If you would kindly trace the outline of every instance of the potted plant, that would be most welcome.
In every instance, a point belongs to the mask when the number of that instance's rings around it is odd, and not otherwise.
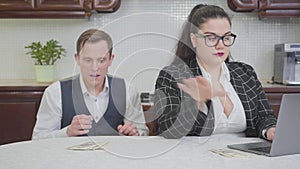
[[[60,58],[66,54],[66,50],[62,47],[57,40],[52,39],[48,41],[47,41],[45,45],[42,45],[40,41],[36,42],[33,42],[29,45],[24,47],[29,50],[26,54],[31,56],[35,61],[35,64],[36,78],[38,82],[50,82],[54,81],[54,65]]]

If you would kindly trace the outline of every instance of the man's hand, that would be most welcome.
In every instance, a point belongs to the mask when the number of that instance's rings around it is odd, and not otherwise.
[[[138,130],[137,130],[136,126],[131,123],[126,123],[123,125],[119,125],[117,128],[119,132],[119,134],[123,135],[132,136],[139,136]]]
[[[272,127],[268,129],[266,135],[268,140],[272,141],[274,139],[275,131],[275,127]]]
[[[79,115],[77,115],[73,117],[71,124],[68,126],[67,131],[67,136],[72,137],[70,136],[75,136],[87,134],[92,127],[92,116],[87,115],[83,114]]]

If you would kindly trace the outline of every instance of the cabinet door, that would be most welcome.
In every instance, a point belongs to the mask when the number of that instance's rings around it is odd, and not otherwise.
[[[252,11],[256,9],[258,9],[258,0],[227,0],[227,3],[230,9],[237,12],[248,12]]]
[[[83,11],[84,9],[84,0],[37,0],[36,8],[37,10],[48,11],[75,11],[73,10],[80,11],[80,10]]]
[[[29,10],[33,10],[34,6],[34,2],[33,1],[35,0],[0,0],[0,11],[16,11]]]
[[[103,12],[113,12],[117,10],[120,6],[121,0],[0,0],[0,18],[81,18],[88,17],[88,18],[92,15],[92,11]]]
[[[42,86],[38,87],[5,87],[1,86],[0,89],[0,145],[3,144],[21,141],[30,140],[32,135],[33,128],[36,120],[36,116],[45,87]]]
[[[300,87],[298,86],[277,86],[275,87],[264,87],[265,94],[269,102],[269,103],[273,110],[276,116],[278,116],[280,107],[281,101],[283,94],[298,93],[300,93]]]
[[[117,10],[120,6],[121,2],[121,0],[93,0],[93,9],[99,12],[113,12]]]
[[[264,18],[269,17],[269,18],[276,17],[276,18],[283,17],[288,17],[286,18],[293,17],[300,17],[300,0],[259,0],[259,16],[260,18]]]
[[[29,88],[29,91],[23,89],[6,87],[2,87],[0,90],[0,145],[3,144],[15,142],[20,141],[31,140],[32,131],[35,123],[36,118],[36,114],[38,110],[43,93],[45,87]]]
[[[287,10],[300,9],[300,0],[259,0],[259,8],[263,10],[265,9],[276,10]]]
[[[157,119],[158,118],[156,112],[155,114],[154,106],[148,105],[143,105],[144,117],[145,117],[146,125],[147,126],[149,130],[149,134],[150,136],[154,136],[158,134],[158,130]]]
[[[0,0],[0,18],[82,18],[91,16],[92,5],[91,0]]]
[[[35,122],[36,112],[37,103],[33,101],[27,102],[23,101],[25,102],[16,102],[0,103],[1,110],[0,111],[0,145],[3,144],[21,141],[30,140]]]
[[[280,106],[283,93],[266,93],[266,96],[270,105],[273,110],[276,117],[278,117]]]

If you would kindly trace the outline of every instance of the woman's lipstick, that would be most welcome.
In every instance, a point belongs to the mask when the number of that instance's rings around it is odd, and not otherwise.
[[[224,54],[224,52],[217,52],[216,55],[220,57],[222,57]]]

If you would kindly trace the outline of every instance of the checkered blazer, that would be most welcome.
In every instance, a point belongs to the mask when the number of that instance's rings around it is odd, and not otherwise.
[[[200,68],[195,58],[188,61],[188,64],[183,62],[179,63],[174,63],[166,67],[161,70],[157,79],[155,87],[155,91],[154,104],[158,117],[157,121],[158,125],[158,130],[161,135],[167,138],[179,138],[186,135],[199,136],[206,136],[212,134],[214,127],[214,118],[213,107],[207,101],[208,111],[207,115],[197,109],[196,102],[189,95],[181,90],[177,86],[177,82],[181,82],[182,79],[189,78],[202,75]],[[241,101],[245,112],[247,125],[246,136],[257,136],[262,137],[262,130],[276,125],[276,118],[266,99],[265,94],[255,72],[252,67],[246,64],[238,62],[231,62],[226,63],[230,73],[231,82]]]

